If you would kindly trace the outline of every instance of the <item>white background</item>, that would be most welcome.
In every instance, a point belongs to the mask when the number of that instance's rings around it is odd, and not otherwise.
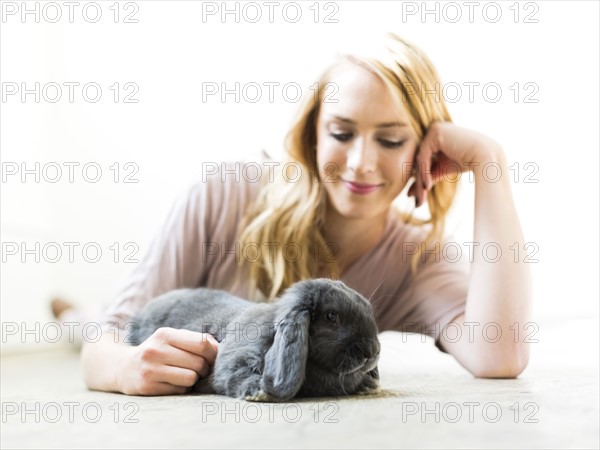
[[[109,300],[133,267],[123,262],[125,242],[137,243],[140,258],[179,194],[200,176],[203,162],[243,158],[252,161],[263,148],[273,155],[281,154],[282,142],[299,104],[286,101],[276,87],[274,103],[268,101],[266,87],[261,100],[253,103],[229,95],[223,104],[217,95],[202,103],[202,82],[228,83],[298,83],[306,92],[340,47],[380,31],[390,30],[418,44],[434,62],[443,82],[462,85],[462,99],[448,106],[456,124],[479,131],[502,143],[510,164],[521,169],[512,189],[526,239],[540,247],[533,267],[536,319],[598,317],[598,156],[599,6],[596,1],[481,2],[475,8],[471,24],[466,3],[427,2],[426,7],[440,12],[421,17],[422,2],[335,2],[334,6],[298,1],[302,16],[296,24],[284,19],[282,1],[269,24],[269,8],[261,1],[262,18],[255,24],[229,14],[224,23],[219,15],[203,16],[203,2],[154,1],[120,2],[118,23],[114,23],[114,1],[98,2],[103,15],[95,24],[86,21],[81,11],[88,2],[80,2],[70,24],[68,7],[58,2],[63,17],[56,23],[47,23],[43,14],[46,2],[39,2],[40,23],[32,13],[21,19],[21,2],[15,2],[18,14],[8,15],[12,2],[2,2],[0,75],[4,91],[13,85],[76,82],[74,103],[69,102],[66,86],[56,104],[27,95],[24,103],[19,94],[1,99],[0,142],[3,167],[1,233],[2,243],[23,242],[30,248],[50,242],[79,242],[73,263],[69,263],[66,246],[59,263],[35,262],[34,257],[3,254],[1,285],[1,320],[30,323],[51,320],[47,301],[56,294],[93,308]],[[457,242],[472,241],[473,184],[462,184],[450,225]],[[56,183],[6,173],[12,162],[32,169],[36,164],[57,163],[65,169]],[[126,162],[137,164],[136,183],[114,182],[110,166],[117,162],[124,177]],[[104,254],[98,263],[85,262],[80,249],[87,242],[98,242]],[[102,98],[94,104],[83,99],[81,86],[92,81],[102,86]],[[90,162],[99,164],[104,173],[98,183],[85,182],[80,168]],[[481,85],[498,82],[503,95],[496,103],[484,100]],[[123,103],[125,82],[137,84],[136,103]],[[534,83],[539,88],[531,98],[538,103],[525,103],[525,83]],[[80,163],[70,184],[65,162]],[[465,82],[480,83],[470,103]],[[117,241],[122,249],[117,264],[109,247]],[[136,8],[137,23],[124,23],[125,16]],[[121,85],[119,102],[113,100],[115,81]],[[53,20],[57,8],[45,7],[46,17]],[[530,183],[524,182],[532,167],[538,168]],[[337,23],[325,23],[325,16],[332,12]],[[514,84],[519,83],[519,100],[514,100]],[[491,23],[498,9],[503,14],[497,22]],[[256,9],[246,9],[248,19],[254,17]],[[95,17],[94,9],[87,8],[88,19]],[[463,16],[455,23],[450,23],[459,11]],[[416,8],[417,15],[403,14]],[[315,8],[321,13],[314,23]],[[32,10],[37,2],[27,2]]]

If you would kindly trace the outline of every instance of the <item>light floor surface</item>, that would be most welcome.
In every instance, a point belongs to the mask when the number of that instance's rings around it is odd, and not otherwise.
[[[429,338],[422,344],[420,336],[389,332],[379,334],[382,345],[380,369],[383,392],[380,396],[310,399],[280,404],[258,404],[217,396],[191,396],[143,397],[88,391],[82,382],[78,353],[71,349],[5,356],[1,359],[2,415],[1,448],[418,448],[599,448],[598,367],[598,320],[558,322],[539,331],[528,368],[515,380],[475,379],[450,356],[440,352]]]

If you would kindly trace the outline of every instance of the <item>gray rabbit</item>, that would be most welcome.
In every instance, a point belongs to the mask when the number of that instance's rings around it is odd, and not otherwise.
[[[139,345],[160,327],[171,327],[212,334],[220,344],[213,370],[208,378],[201,379],[193,386],[195,392],[220,394],[252,401],[285,401],[295,397],[313,397],[346,395],[375,392],[379,389],[379,375],[377,366],[380,350],[377,327],[371,305],[366,298],[340,281],[321,278],[297,282],[291,286],[273,303],[254,303],[229,294],[225,291],[203,288],[173,290],[154,299],[134,318],[133,331],[128,339],[131,344]]]

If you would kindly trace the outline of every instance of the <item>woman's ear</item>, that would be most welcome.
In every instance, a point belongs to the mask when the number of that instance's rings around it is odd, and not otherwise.
[[[275,326],[275,332],[273,344],[266,354],[261,387],[264,392],[281,400],[292,398],[300,389],[305,378],[306,364],[308,353],[308,339],[311,317],[314,306],[313,298],[298,298],[298,293],[288,291],[280,301],[280,309]]]

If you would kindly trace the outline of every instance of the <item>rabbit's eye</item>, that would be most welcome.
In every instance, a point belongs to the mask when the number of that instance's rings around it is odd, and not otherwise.
[[[331,323],[336,323],[337,321],[337,314],[333,312],[327,312],[325,315],[326,322],[327,321]]]

